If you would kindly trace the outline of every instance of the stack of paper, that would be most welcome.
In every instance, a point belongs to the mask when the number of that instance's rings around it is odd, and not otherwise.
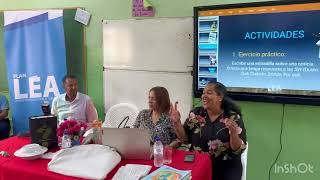
[[[112,180],[138,180],[142,177],[146,176],[150,171],[151,170],[151,166],[149,165],[129,164],[124,165],[126,166],[121,166],[118,170],[116,174],[113,176]]]
[[[150,174],[142,179],[143,180],[151,180],[155,179],[170,180],[190,180],[191,178],[191,170],[179,170],[165,165],[163,166],[162,166],[155,171]]]

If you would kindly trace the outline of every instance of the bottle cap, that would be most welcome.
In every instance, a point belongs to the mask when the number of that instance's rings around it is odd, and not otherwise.
[[[160,137],[159,136],[155,136],[154,140],[155,138],[155,141],[160,141]]]
[[[102,126],[102,122],[98,120],[94,120],[92,124],[92,127],[97,128],[101,128]]]

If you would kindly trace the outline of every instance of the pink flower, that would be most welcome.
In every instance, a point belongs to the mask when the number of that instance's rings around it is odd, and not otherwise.
[[[209,150],[215,150],[217,147],[218,146],[222,144],[224,144],[219,140],[218,139],[211,141],[211,140],[208,142]]]
[[[213,143],[214,142],[210,140],[208,143],[209,149],[211,150],[215,150],[217,146],[215,145],[217,144]]]
[[[189,117],[189,119],[193,119],[197,116],[192,112],[190,112]]]
[[[73,127],[75,132],[79,132],[81,128],[80,125],[76,124],[78,125],[76,125]]]
[[[80,127],[84,127],[82,128],[87,129],[88,125],[87,127],[87,123],[81,122],[80,123]]]
[[[222,118],[218,121],[225,124],[226,123],[226,119],[224,118]]]
[[[59,126],[57,130],[57,136],[63,136],[63,134],[66,130],[70,135],[80,135],[81,128],[85,129],[87,128],[87,124],[83,122],[78,121],[73,119],[69,120],[66,120],[62,122]]]
[[[77,123],[77,121],[75,120],[69,120],[68,123],[69,126],[75,126]]]
[[[198,122],[203,123],[205,122],[205,118],[199,115],[197,115],[196,118],[198,121]]]
[[[196,126],[198,128],[197,131],[198,132],[200,132],[200,137],[201,135],[201,130],[200,125],[202,128],[205,124],[205,117],[199,116],[201,115],[195,115],[192,111],[189,115],[189,117],[188,122],[187,120],[189,126],[192,128]]]
[[[60,125],[61,129],[65,129],[67,127],[67,123],[61,123]]]
[[[57,136],[63,136],[63,134],[62,129],[57,129]]]

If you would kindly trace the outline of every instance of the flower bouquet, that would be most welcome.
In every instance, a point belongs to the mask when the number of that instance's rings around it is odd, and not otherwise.
[[[222,142],[218,139],[215,140],[209,140],[208,144],[209,148],[209,154],[214,155],[214,157],[216,157],[220,155],[221,154],[223,154],[223,160],[231,159],[230,158],[228,154],[228,150],[230,146],[230,143],[228,142],[224,143]]]
[[[80,143],[80,135],[81,137],[87,128],[87,123],[79,121],[72,119],[68,120],[65,120],[61,123],[60,124],[57,130],[57,136],[61,138],[62,138],[62,136],[66,133],[70,136],[71,140],[71,144],[72,146],[81,144]]]
[[[187,124],[191,130],[192,129],[195,128],[194,132],[195,134],[200,133],[200,138],[201,136],[201,126],[202,128],[205,124],[205,117],[199,116],[201,115],[195,115],[192,111],[189,115],[189,120],[188,118]]]

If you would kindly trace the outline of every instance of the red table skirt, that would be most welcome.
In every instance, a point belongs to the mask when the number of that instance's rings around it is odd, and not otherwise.
[[[54,180],[58,179],[65,180],[69,180],[82,179],[63,175],[47,171],[47,165],[49,160],[44,159],[30,160],[26,160],[13,156],[14,152],[23,146],[30,143],[30,138],[24,137],[13,137],[5,140],[0,141],[0,151],[7,151],[11,156],[7,158],[0,156],[0,180],[32,179],[33,180]],[[196,153],[195,156],[195,161],[192,163],[186,163],[183,161],[184,157],[188,152],[176,150],[173,155],[172,163],[168,165],[181,170],[192,170],[192,180],[211,180],[212,178],[211,161],[209,155]],[[142,164],[151,165],[152,167],[151,171],[154,171],[156,169],[153,165],[153,160],[122,160],[108,175],[106,179],[111,179],[118,169],[120,167],[126,164]]]

